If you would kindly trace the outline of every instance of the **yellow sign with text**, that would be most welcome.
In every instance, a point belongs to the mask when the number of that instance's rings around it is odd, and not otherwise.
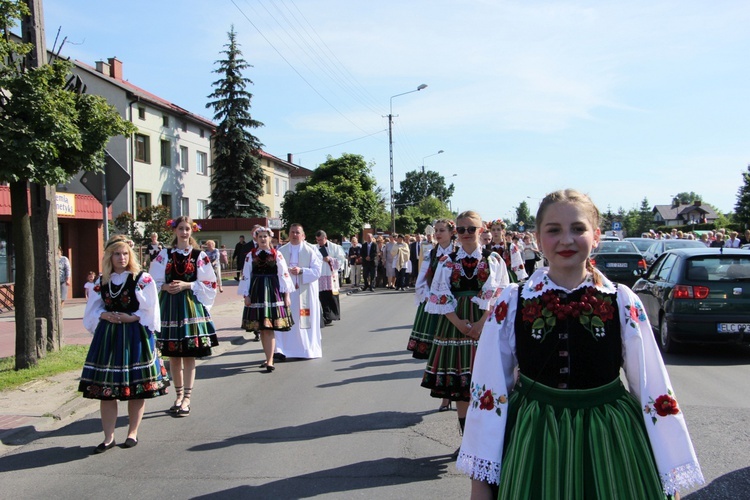
[[[64,215],[75,216],[75,194],[70,194],[56,193],[56,199],[57,215]]]

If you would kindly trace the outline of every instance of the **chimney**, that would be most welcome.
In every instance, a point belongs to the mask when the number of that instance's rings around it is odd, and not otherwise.
[[[287,155],[287,159],[288,163],[292,163],[293,165],[293,155],[292,153],[288,153]]]
[[[110,67],[110,71],[109,76],[116,79],[121,80],[123,79],[123,73],[122,62],[117,59],[116,57],[108,58],[108,62]]]
[[[693,203],[693,205],[697,207],[701,206],[701,200],[694,200]]]
[[[96,71],[105,75],[110,76],[110,66],[107,62],[103,61],[96,61],[95,66],[96,64]]]

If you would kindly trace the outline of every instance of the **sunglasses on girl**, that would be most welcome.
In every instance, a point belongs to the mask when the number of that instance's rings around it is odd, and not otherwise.
[[[475,234],[478,228],[478,227],[473,226],[463,227],[460,226],[456,228],[457,233],[459,234],[463,234],[467,232],[470,234]]]

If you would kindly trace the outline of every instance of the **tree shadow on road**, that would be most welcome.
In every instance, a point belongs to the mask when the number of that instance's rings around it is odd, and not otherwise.
[[[273,429],[266,429],[237,436],[232,436],[220,441],[200,444],[187,449],[190,451],[207,451],[254,443],[276,443],[305,441],[333,436],[347,435],[362,432],[368,432],[391,429],[402,429],[416,425],[423,420],[423,416],[433,413],[432,411],[414,413],[398,412],[379,412],[362,415],[344,415],[296,426],[290,426]]]
[[[421,360],[409,357],[409,358],[402,357],[402,358],[379,361],[374,361],[356,364],[350,366],[345,368],[336,369],[335,371],[340,372],[364,369],[368,368],[390,366],[400,364],[418,365],[423,366],[425,365],[425,360]]]
[[[352,356],[348,358],[338,359],[332,360],[332,362],[347,362],[360,359],[366,359],[378,357],[395,357],[401,355],[407,354],[407,352],[404,348],[404,350],[376,353],[370,353]]]
[[[436,456],[410,459],[406,458],[387,458],[357,463],[316,472],[277,480],[256,486],[245,485],[192,498],[199,499],[221,498],[226,499],[248,499],[307,498],[339,492],[348,492],[420,482],[437,480],[447,473],[448,467],[453,461],[449,454]]]
[[[389,380],[421,379],[424,373],[424,368],[410,371],[403,371],[387,373],[379,373],[368,376],[358,377],[348,379],[337,382],[334,382],[318,385],[317,388],[326,388],[342,386],[355,383],[370,382],[381,382]]]

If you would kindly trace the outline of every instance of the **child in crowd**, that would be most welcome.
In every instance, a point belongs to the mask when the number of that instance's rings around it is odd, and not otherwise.
[[[84,290],[85,298],[88,300],[90,292],[94,289],[95,285],[94,281],[95,281],[97,275],[94,271],[90,271],[87,275],[87,281],[84,286]]]

